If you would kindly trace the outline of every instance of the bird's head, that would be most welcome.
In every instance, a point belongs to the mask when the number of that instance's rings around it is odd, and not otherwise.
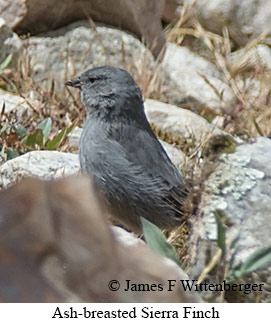
[[[129,73],[122,69],[109,66],[103,66],[87,70],[81,75],[70,80],[65,83],[66,85],[80,89],[82,102],[86,109],[88,115],[96,113],[108,115],[109,114],[117,115],[126,114],[132,115],[138,111],[143,110],[143,102],[141,92],[139,88]]]

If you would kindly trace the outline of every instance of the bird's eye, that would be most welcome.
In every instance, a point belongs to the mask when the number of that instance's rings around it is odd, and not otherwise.
[[[95,82],[96,80],[97,79],[93,77],[89,77],[88,80],[90,84],[91,82],[91,84]]]

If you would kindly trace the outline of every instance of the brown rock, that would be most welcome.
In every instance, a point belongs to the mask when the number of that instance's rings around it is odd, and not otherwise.
[[[8,26],[13,29],[18,23],[20,23],[27,12],[26,1],[22,0],[14,0],[10,1],[4,0],[0,0],[0,8],[1,18],[4,18]]]
[[[59,302],[63,301],[104,302],[196,302],[200,300],[197,296],[182,289],[178,283],[172,292],[168,292],[165,287],[163,291],[124,291],[126,280],[144,284],[159,284],[167,286],[167,279],[187,279],[187,277],[176,265],[162,257],[154,255],[150,249],[144,245],[125,246],[117,241],[105,218],[106,211],[103,206],[103,200],[97,194],[88,176],[77,176],[55,181],[46,182],[35,179],[27,179],[7,190],[0,192],[0,272],[1,276],[0,285],[0,301],[5,302]],[[119,281],[121,288],[117,291],[111,291],[108,287],[108,283],[113,279]]]
[[[165,4],[163,13],[162,20],[166,22],[166,23],[170,23],[178,18],[179,14],[178,16],[177,10],[179,5],[178,2],[178,0],[165,0]]]
[[[88,19],[127,30],[135,34],[147,44],[156,57],[165,43],[165,39],[161,25],[161,19],[165,3],[164,0],[139,0],[135,1],[127,0],[118,0],[80,1],[68,0],[64,1],[58,0],[52,0],[44,1],[36,0],[16,1],[16,4],[6,4],[6,1],[0,0],[0,12],[3,11],[3,18],[8,20],[10,25],[19,33],[28,32],[34,34],[58,28],[74,21],[82,19]],[[16,8],[20,9],[17,13]]]
[[[22,43],[18,36],[13,32],[7,24],[5,20],[0,16],[0,64],[6,59],[9,54],[12,54],[13,58],[13,61],[15,57],[15,61],[11,63],[15,63],[18,57],[18,53],[19,53],[22,47]]]

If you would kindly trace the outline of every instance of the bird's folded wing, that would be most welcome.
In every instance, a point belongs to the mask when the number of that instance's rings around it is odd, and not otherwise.
[[[122,135],[118,142],[122,149],[120,149],[130,163],[130,164],[141,168],[141,170],[146,176],[157,177],[164,180],[164,184],[169,189],[185,184],[178,169],[173,164],[169,158],[163,147],[157,139],[152,133],[142,129],[139,129],[131,125],[120,130]]]

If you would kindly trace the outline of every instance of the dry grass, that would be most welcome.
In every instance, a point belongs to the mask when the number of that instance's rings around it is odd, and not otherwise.
[[[271,79],[271,66],[267,61],[270,56],[264,57],[271,53],[269,46],[271,42],[270,36],[263,34],[252,40],[244,47],[237,50],[236,46],[230,38],[228,30],[225,26],[223,30],[223,34],[219,35],[204,29],[196,18],[192,13],[191,8],[186,6],[182,11],[182,14],[179,20],[175,25],[168,28],[167,33],[168,40],[178,44],[189,46],[192,51],[196,51],[216,65],[217,69],[222,72],[224,76],[224,81],[230,86],[237,102],[231,107],[229,112],[222,115],[224,122],[223,129],[233,134],[242,135],[249,137],[253,137],[261,135],[266,136],[271,136],[271,111],[270,107]],[[257,49],[260,44],[265,51],[265,53]],[[218,96],[222,95],[218,90],[214,89]]]

